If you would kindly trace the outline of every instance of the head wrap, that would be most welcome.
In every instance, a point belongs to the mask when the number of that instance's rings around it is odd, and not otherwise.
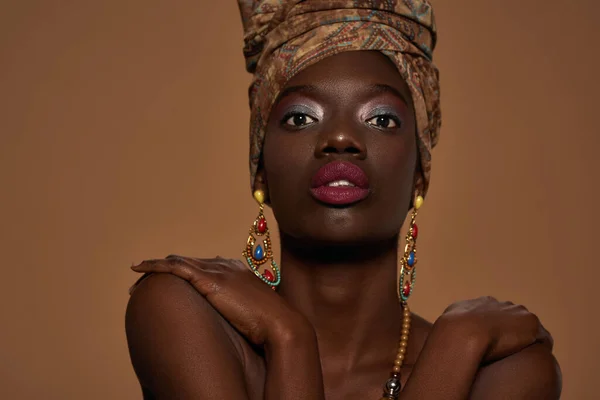
[[[432,54],[436,40],[436,30],[432,7],[427,0],[238,0],[244,29],[246,70],[254,75],[249,91],[251,113],[250,130],[250,169],[252,186],[261,156],[266,126],[273,103],[288,80],[300,71],[324,58],[344,51],[371,50],[380,51],[391,59],[407,83],[412,95],[416,118],[418,146],[422,173],[417,175],[415,183],[420,194],[424,196],[428,188],[431,164],[431,150],[437,141],[441,122],[438,70],[432,63]]]

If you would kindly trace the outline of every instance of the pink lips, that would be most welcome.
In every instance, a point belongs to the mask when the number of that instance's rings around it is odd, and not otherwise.
[[[313,177],[310,190],[312,195],[318,200],[324,203],[334,205],[348,205],[362,200],[368,196],[369,192],[369,185],[367,176],[361,168],[352,163],[343,161],[335,161],[327,164],[320,168]],[[347,181],[354,186],[329,186],[329,184],[337,181]]]

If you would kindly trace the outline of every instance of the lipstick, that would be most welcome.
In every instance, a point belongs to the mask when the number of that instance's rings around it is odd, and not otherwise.
[[[362,200],[368,196],[369,192],[369,186],[368,179],[364,171],[359,167],[351,162],[343,161],[335,161],[327,164],[320,168],[313,177],[310,190],[313,197],[323,203],[333,205],[348,205]]]

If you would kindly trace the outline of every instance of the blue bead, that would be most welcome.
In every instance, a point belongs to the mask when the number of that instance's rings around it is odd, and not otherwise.
[[[262,247],[260,246],[262,245],[259,245],[255,248],[254,253],[254,257],[255,259],[260,261],[261,260],[264,258],[264,252]]]
[[[407,261],[408,265],[412,267],[414,265],[415,261],[415,256],[414,252],[411,252],[408,257]]]

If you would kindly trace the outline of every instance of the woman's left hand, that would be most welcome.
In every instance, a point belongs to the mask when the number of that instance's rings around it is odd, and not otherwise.
[[[252,343],[259,346],[274,342],[284,341],[302,334],[314,335],[314,331],[306,318],[296,311],[280,296],[254,275],[248,267],[238,260],[220,258],[202,259],[171,255],[163,259],[147,260],[132,268],[135,272],[148,273],[170,273],[187,281],[233,326]]]

